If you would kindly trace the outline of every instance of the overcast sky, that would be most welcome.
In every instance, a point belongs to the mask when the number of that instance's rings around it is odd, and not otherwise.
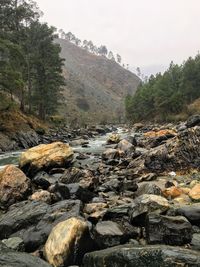
[[[82,40],[86,39],[91,40],[97,45],[105,44],[112,51],[121,55],[124,62],[129,63],[132,68],[139,66],[146,75],[161,70],[167,67],[172,59],[176,63],[181,63],[190,56],[194,56],[200,49],[200,0],[36,0],[40,8],[44,13],[43,19],[50,24],[62,29],[67,32],[70,31]]]

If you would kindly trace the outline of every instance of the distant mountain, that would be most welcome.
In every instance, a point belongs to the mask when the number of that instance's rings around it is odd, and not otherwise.
[[[65,59],[65,64],[63,71],[66,82],[63,93],[64,97],[64,105],[62,106],[61,113],[69,122],[80,123],[96,122],[100,123],[101,122],[118,121],[124,117],[124,99],[127,94],[133,94],[136,90],[141,80],[136,75],[120,66],[119,64],[102,56],[95,55],[79,47],[64,39],[57,39],[56,42],[59,43],[62,49],[61,53],[61,57]]]

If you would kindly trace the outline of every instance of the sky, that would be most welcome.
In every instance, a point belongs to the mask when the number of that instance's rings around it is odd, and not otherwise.
[[[176,63],[180,64],[190,56],[195,56],[200,49],[200,0],[55,0],[36,0],[40,8],[44,13],[42,20],[66,32],[70,31],[82,40],[92,40],[95,45],[106,45],[108,49],[120,54],[124,63],[129,64],[132,71],[139,66],[143,74],[146,75],[154,74],[167,68],[172,60]]]

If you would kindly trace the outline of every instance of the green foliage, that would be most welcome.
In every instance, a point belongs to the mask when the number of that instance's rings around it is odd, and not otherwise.
[[[182,113],[191,102],[200,97],[200,55],[198,54],[194,59],[190,58],[180,66],[175,64],[171,63],[169,68],[162,76],[160,73],[155,76],[151,76],[148,81],[142,84],[141,85],[134,96],[127,96],[125,103],[127,118],[132,121],[149,120],[158,120],[167,121],[171,118],[175,118],[176,114]]]
[[[45,119],[46,115],[51,115],[55,113],[62,97],[61,92],[62,85],[64,85],[64,80],[62,76],[62,69],[63,61],[60,57],[60,46],[54,43],[54,39],[57,37],[54,33],[56,29],[40,22],[39,19],[40,12],[34,1],[30,0],[1,0],[0,11],[0,90],[9,93],[12,98],[18,99],[22,110],[32,112],[39,116],[41,119]]]

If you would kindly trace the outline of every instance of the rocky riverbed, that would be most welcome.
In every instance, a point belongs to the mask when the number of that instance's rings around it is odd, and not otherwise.
[[[136,124],[128,129],[120,129],[112,133],[105,135],[110,130],[99,127],[72,137],[66,136],[66,131],[52,139],[52,135],[43,136],[43,144],[18,153],[15,158],[19,157],[18,164],[9,164],[0,170],[0,266],[11,266],[16,267],[31,266],[52,266],[113,267],[130,267],[134,266],[149,267],[187,266],[196,267],[200,266],[200,154],[199,150],[200,142],[200,116],[194,116],[184,123],[163,125],[150,125]],[[10,163],[8,156],[6,164]]]

